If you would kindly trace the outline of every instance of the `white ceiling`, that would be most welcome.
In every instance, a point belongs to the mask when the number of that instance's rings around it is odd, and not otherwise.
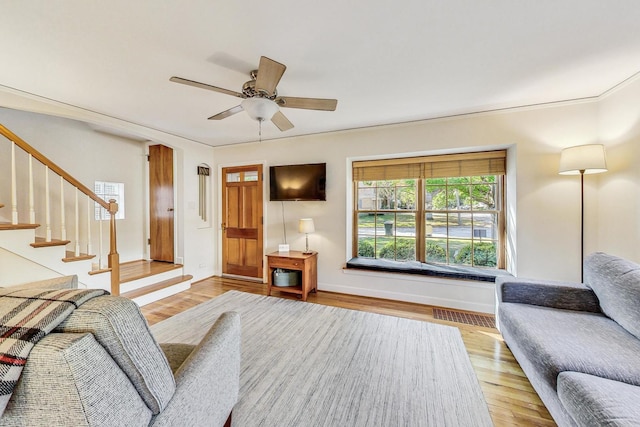
[[[262,140],[410,121],[495,109],[597,96],[640,71],[640,1],[636,0],[390,0],[305,2],[300,0],[244,1],[185,0],[35,1],[4,1],[0,11],[0,85],[215,146],[258,140],[258,123],[241,113],[220,121],[208,121],[207,117],[239,104],[239,98],[169,82],[174,75],[238,91],[263,54],[288,66],[278,88],[279,95],[339,99],[336,112],[281,109],[296,127],[282,133],[271,123],[264,124]]]

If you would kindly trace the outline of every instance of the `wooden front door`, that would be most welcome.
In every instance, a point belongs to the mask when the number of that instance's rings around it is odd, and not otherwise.
[[[263,208],[263,186],[262,165],[253,165],[249,166],[222,168],[222,227],[223,233],[222,244],[223,250],[222,273],[262,279],[263,275],[263,230],[262,226]]]
[[[173,176],[173,149],[162,145],[151,145],[149,149],[149,179],[150,219],[150,259],[157,261],[174,262],[174,199]]]

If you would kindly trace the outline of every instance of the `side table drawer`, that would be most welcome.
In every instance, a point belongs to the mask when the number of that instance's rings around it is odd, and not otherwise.
[[[297,259],[293,258],[273,257],[269,257],[268,262],[269,267],[273,268],[296,269],[301,270],[304,266],[304,260]]]

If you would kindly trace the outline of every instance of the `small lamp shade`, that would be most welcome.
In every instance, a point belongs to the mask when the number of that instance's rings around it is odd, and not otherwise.
[[[252,98],[246,98],[241,103],[242,107],[252,119],[259,121],[271,120],[273,116],[279,109],[277,104],[273,101],[269,99],[257,97]]]
[[[312,218],[305,218],[299,220],[299,233],[306,233],[304,234],[316,232],[315,231],[314,222]]]
[[[579,175],[581,172],[585,174],[593,174],[607,172],[607,167],[604,146],[600,144],[591,144],[566,148],[561,153],[559,170],[559,174],[566,175]]]

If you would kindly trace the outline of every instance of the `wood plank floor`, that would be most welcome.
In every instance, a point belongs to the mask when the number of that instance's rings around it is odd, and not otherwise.
[[[307,302],[433,322],[459,327],[474,369],[479,380],[495,426],[552,426],[556,425],[510,352],[505,345],[496,329],[456,323],[435,319],[433,315],[433,307],[424,305],[318,291],[309,295]],[[213,277],[193,284],[191,289],[143,307],[142,311],[149,323],[153,324],[179,313],[231,290],[236,290],[258,294],[266,295],[266,285],[235,279]],[[274,290],[273,295],[277,297],[296,299],[295,295],[280,293]]]

